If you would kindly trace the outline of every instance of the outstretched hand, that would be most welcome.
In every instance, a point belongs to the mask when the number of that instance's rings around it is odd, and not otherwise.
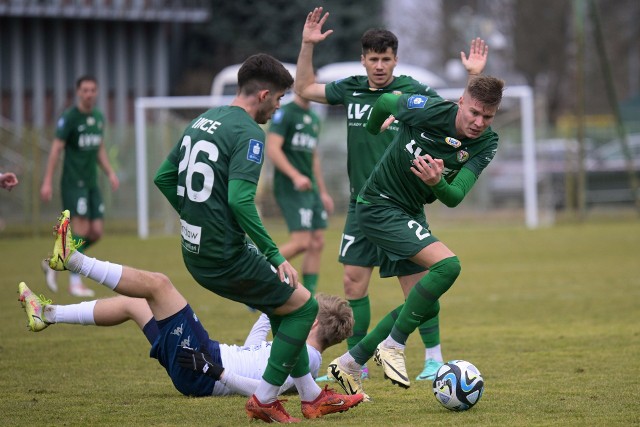
[[[322,28],[324,24],[328,19],[329,13],[322,14],[324,8],[320,7],[316,7],[313,11],[309,13],[306,19],[302,35],[302,42],[315,44],[324,40],[331,34],[333,33],[333,30],[328,30],[323,33]]]
[[[461,60],[463,65],[469,74],[481,74],[486,65],[489,47],[480,37],[473,40],[472,39],[468,58],[465,54],[464,51],[460,52],[461,56]]]

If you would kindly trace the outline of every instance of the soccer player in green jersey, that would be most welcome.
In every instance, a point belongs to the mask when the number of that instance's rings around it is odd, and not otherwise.
[[[267,136],[267,154],[275,166],[273,185],[274,195],[287,224],[290,235],[289,241],[280,246],[281,254],[288,260],[303,253],[302,268],[302,283],[313,295],[316,291],[322,251],[324,246],[324,230],[327,226],[327,216],[333,212],[333,200],[327,192],[322,173],[320,158],[317,148],[320,125],[320,120],[317,114],[311,110],[309,101],[295,94],[294,100],[280,108],[273,116]]]
[[[274,339],[267,366],[256,390],[245,406],[249,418],[283,422],[298,421],[288,414],[277,398],[278,391],[287,378],[291,376],[303,403],[303,412],[306,417],[315,417],[346,410],[360,403],[364,397],[339,395],[328,389],[320,390],[310,373],[308,355],[305,342],[318,311],[318,305],[307,289],[299,285],[297,272],[283,256],[263,226],[255,206],[255,194],[264,158],[265,133],[259,125],[266,123],[278,107],[285,91],[293,85],[293,78],[280,62],[267,54],[256,54],[245,60],[238,73],[238,88],[236,96],[230,105],[210,109],[192,121],[177,144],[157,172],[154,182],[180,215],[183,260],[190,273],[200,285],[222,297],[245,304],[268,314],[271,323]],[[247,244],[246,234],[256,246]]]
[[[452,285],[461,271],[460,261],[452,251],[432,234],[424,214],[424,204],[438,200],[449,207],[456,207],[471,189],[479,176],[495,155],[498,144],[498,136],[490,127],[501,102],[504,84],[500,79],[482,75],[471,79],[457,104],[419,94],[385,94],[376,102],[366,129],[376,135],[396,119],[400,122],[400,130],[365,184],[357,199],[356,216],[362,233],[382,250],[384,258],[400,270],[404,264],[416,264],[428,269],[428,273],[415,282],[405,302],[382,319],[371,332],[354,347],[331,363],[328,371],[348,390],[363,391],[357,377],[362,365],[372,357],[383,367],[385,376],[393,383],[408,388],[410,384],[405,365],[404,349],[407,338],[426,319],[434,317],[439,311],[439,299]]]
[[[361,60],[366,72],[366,76],[353,76],[324,85],[315,82],[312,61],[314,47],[331,34],[334,30],[321,31],[328,17],[321,8],[316,8],[308,15],[303,29],[301,50],[298,58],[295,85],[295,91],[305,98],[322,103],[345,105],[347,117],[347,169],[349,177],[351,197],[344,228],[338,260],[344,265],[343,283],[346,298],[352,306],[355,320],[354,335],[347,340],[348,348],[352,348],[367,334],[370,323],[371,313],[368,289],[373,267],[380,266],[380,277],[398,276],[405,298],[417,280],[426,273],[424,267],[417,265],[406,265],[404,271],[398,271],[379,259],[377,247],[362,234],[356,220],[356,198],[362,187],[398,130],[398,125],[392,124],[387,132],[375,136],[367,132],[365,128],[372,107],[382,94],[416,93],[435,98],[439,95],[431,88],[408,76],[394,76],[393,72],[398,60],[397,55],[398,41],[395,35],[389,31],[376,29],[367,31],[362,37],[362,53]],[[425,365],[417,380],[432,380],[443,359],[440,345],[439,319],[437,315],[431,319],[426,319],[420,330],[425,349]],[[469,56],[461,52],[461,59],[470,76],[480,74],[486,65],[488,48],[481,39],[472,40]]]
[[[109,161],[103,139],[105,121],[102,112],[95,107],[98,90],[97,80],[90,76],[82,76],[76,82],[77,104],[66,110],[58,120],[55,137],[48,159],[40,194],[43,201],[50,202],[52,195],[52,183],[54,172],[61,154],[65,154],[61,182],[61,192],[63,209],[71,210],[72,222],[78,243],[83,240],[84,244],[78,249],[83,252],[100,239],[103,233],[103,224],[104,206],[98,185],[97,170],[98,165],[107,176],[112,190],[118,190],[119,180]],[[73,296],[90,297],[94,295],[93,290],[85,287],[77,273],[71,273],[69,291]],[[43,263],[43,268],[47,285],[53,292],[57,291],[56,273]]]

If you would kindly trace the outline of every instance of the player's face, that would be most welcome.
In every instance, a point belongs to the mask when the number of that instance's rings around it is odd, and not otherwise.
[[[463,136],[472,139],[478,138],[492,123],[498,108],[497,106],[487,106],[473,98],[467,95],[463,95],[458,102],[459,107],[456,119],[456,129],[459,136]]]
[[[96,82],[90,81],[83,81],[80,85],[77,90],[77,95],[79,107],[83,110],[87,111],[92,109],[95,105],[98,91]]]
[[[393,80],[393,72],[397,64],[397,57],[393,52],[393,50],[389,47],[385,52],[380,53],[369,51],[364,55],[361,56],[361,62],[365,68],[370,86],[373,88],[382,88],[387,86]]]
[[[258,110],[255,117],[256,122],[260,124],[264,124],[271,118],[273,114],[280,106],[280,100],[284,95],[285,91],[278,91],[264,90],[258,93],[258,97],[260,102]]]

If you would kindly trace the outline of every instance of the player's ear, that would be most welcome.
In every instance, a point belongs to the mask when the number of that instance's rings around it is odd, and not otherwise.
[[[270,92],[269,89],[263,89],[259,91],[258,92],[258,99],[260,102],[264,102],[267,98],[268,97]]]

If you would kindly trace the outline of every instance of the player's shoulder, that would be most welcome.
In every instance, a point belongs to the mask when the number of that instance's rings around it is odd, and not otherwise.
[[[436,94],[434,90],[430,86],[419,81],[410,76],[404,75],[395,76],[395,77],[388,89],[404,93],[414,93],[425,94],[431,96]]]
[[[368,89],[369,87],[368,79],[366,75],[353,75],[355,76],[350,76],[340,79],[331,82],[331,85],[342,88],[346,90],[355,89]]]
[[[72,105],[65,109],[64,109],[60,115],[60,118],[63,118],[67,120],[74,117],[78,116],[80,114],[80,110],[78,109],[76,105]]]

